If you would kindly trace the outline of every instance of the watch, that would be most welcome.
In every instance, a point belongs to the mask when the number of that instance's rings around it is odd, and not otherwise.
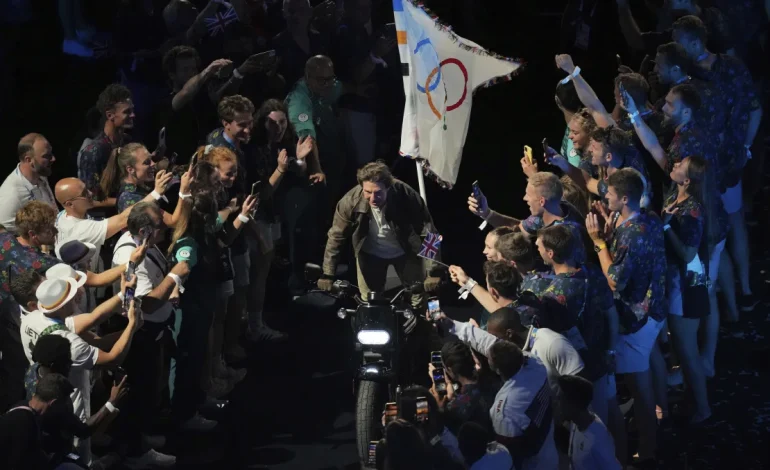
[[[606,248],[606,244],[604,243],[599,243],[601,244],[596,244],[594,245],[594,249],[596,253],[600,253],[602,250]]]

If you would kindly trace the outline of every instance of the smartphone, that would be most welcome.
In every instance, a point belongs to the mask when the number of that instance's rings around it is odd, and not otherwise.
[[[618,84],[618,88],[623,107],[627,109],[628,105],[628,103],[626,97],[626,90],[621,80]]]
[[[431,351],[431,363],[434,367],[432,375],[433,381],[439,394],[446,394],[446,389],[445,372],[441,355],[441,351]]]
[[[166,144],[166,128],[164,127],[159,131],[158,138],[158,145],[159,147],[167,145]]]
[[[262,190],[263,186],[263,184],[261,180],[252,184],[251,191],[251,195],[254,196],[260,194]]]
[[[472,187],[472,192],[473,196],[477,201],[481,199],[482,192],[481,192],[478,180],[477,180],[473,182]]]
[[[437,321],[441,313],[440,303],[438,299],[433,299],[428,301],[428,310],[430,317],[432,321]]]
[[[198,154],[197,152],[192,155],[190,162],[190,168],[194,168],[197,163],[198,159]]]
[[[151,237],[153,233],[153,229],[150,227],[143,227],[139,229],[140,239],[140,243],[144,243],[145,240],[149,240]]]
[[[260,65],[268,65],[273,63],[275,59],[276,54],[275,50],[270,50],[252,55],[251,58],[257,60]]]
[[[383,36],[390,37],[395,37],[396,35],[396,31],[397,31],[395,23],[388,23],[383,26],[382,32]]]
[[[124,313],[127,313],[130,307],[131,302],[134,297],[135,289],[131,287],[126,287],[123,303],[123,309]],[[129,261],[124,276],[127,281],[132,279],[135,274],[136,266],[133,261]]]
[[[526,145],[524,147],[524,152],[527,159],[531,166],[534,162],[532,152],[532,148]]]
[[[113,379],[116,384],[119,384],[123,379],[126,375],[126,371],[121,366],[117,366],[110,371],[110,375],[112,375]]]
[[[368,453],[366,466],[371,468],[375,468],[377,463],[376,458],[376,450],[378,443],[377,441],[370,441],[368,448]]]
[[[428,421],[429,414],[428,402],[425,397],[418,397],[416,401],[416,411],[415,418],[417,422],[423,423]]]
[[[398,417],[398,407],[396,402],[390,402],[385,404],[385,423],[386,425],[391,422],[396,420]]]

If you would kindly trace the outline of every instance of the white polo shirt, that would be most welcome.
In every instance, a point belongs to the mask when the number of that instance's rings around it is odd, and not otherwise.
[[[606,427],[598,417],[594,415],[594,420],[584,431],[580,431],[574,423],[571,424],[568,456],[571,470],[621,470],[621,466],[615,455],[614,440]]]
[[[15,233],[16,229],[15,224],[15,218],[16,214],[24,205],[33,200],[44,202],[57,209],[56,202],[46,177],[40,176],[40,184],[36,185],[32,184],[21,172],[18,164],[16,169],[10,173],[0,187],[0,219],[0,223],[9,231]]]
[[[58,233],[55,246],[57,252],[63,244],[74,240],[95,245],[97,254],[92,259],[89,269],[93,272],[99,272],[98,268],[99,258],[98,254],[106,240],[108,225],[108,219],[96,220],[91,218],[81,219],[68,215],[66,211],[62,211],[57,215],[56,226]]]
[[[152,245],[148,249],[143,261],[136,266],[137,284],[134,297],[139,298],[146,296],[156,287],[162,283],[168,272],[167,260],[160,249],[156,245]],[[112,262],[113,267],[128,263],[131,255],[136,247],[136,243],[131,234],[126,230],[117,242]],[[145,322],[160,323],[165,322],[173,312],[173,307],[169,301],[152,313],[144,316]],[[121,289],[118,283],[117,289]]]
[[[91,371],[98,361],[99,349],[88,344],[74,332],[74,317],[67,317],[63,325],[66,328],[54,331],[48,334],[63,336],[70,341],[71,358],[73,362],[69,377],[74,389],[71,395],[74,407],[75,414],[83,420],[87,419],[90,415]],[[57,321],[47,317],[38,310],[22,315],[20,332],[25,354],[28,360],[32,364],[32,351],[42,332],[51,326],[56,325]]]

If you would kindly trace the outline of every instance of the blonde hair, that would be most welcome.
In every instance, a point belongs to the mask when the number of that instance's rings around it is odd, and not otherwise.
[[[541,197],[542,197],[548,201],[561,201],[563,194],[563,187],[561,182],[555,174],[547,172],[538,172],[531,176],[528,182],[535,188],[536,188]]]
[[[139,143],[129,143],[127,145],[114,149],[111,154],[107,164],[101,176],[100,187],[105,197],[118,190],[119,182],[123,180],[127,175],[126,167],[136,165],[136,152],[142,149],[146,149],[145,146]]]

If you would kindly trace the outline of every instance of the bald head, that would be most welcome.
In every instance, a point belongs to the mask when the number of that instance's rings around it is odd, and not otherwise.
[[[77,178],[65,178],[58,181],[55,187],[55,196],[57,201],[64,207],[65,203],[83,195],[85,190],[85,184]]]
[[[492,313],[487,324],[487,328],[489,333],[501,339],[512,341],[521,347],[522,346],[529,329],[523,326],[518,312],[513,307],[505,307],[499,309]]]
[[[327,70],[333,70],[333,64],[332,60],[328,57],[323,55],[317,55],[312,57],[306,62],[305,71],[306,75],[313,77]]]

